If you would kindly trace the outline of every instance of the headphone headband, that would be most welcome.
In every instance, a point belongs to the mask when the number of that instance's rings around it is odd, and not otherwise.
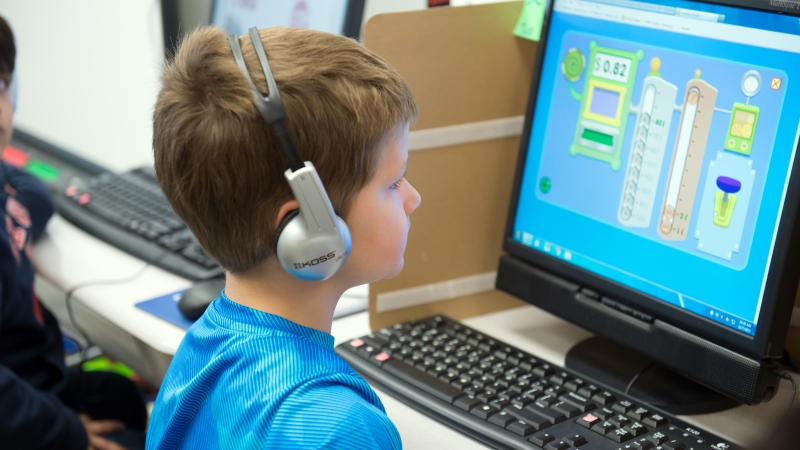
[[[280,142],[281,149],[289,164],[290,169],[294,172],[305,167],[303,159],[300,155],[295,142],[289,130],[286,111],[278,90],[276,82],[270,68],[264,47],[256,27],[251,27],[248,32],[267,82],[268,92],[266,97],[261,95],[249,73],[242,51],[238,36],[233,34],[229,35],[229,40],[236,62],[249,84],[254,95],[256,106],[265,122],[273,127],[276,136]]]

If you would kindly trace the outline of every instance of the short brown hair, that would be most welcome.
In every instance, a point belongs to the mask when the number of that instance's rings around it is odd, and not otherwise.
[[[249,85],[235,62],[226,34],[219,28],[207,27],[196,30],[183,39],[173,59],[166,65],[154,113],[153,143],[156,173],[165,196],[205,249],[224,269],[236,273],[246,272],[265,260],[273,251],[273,223],[281,205],[293,198],[283,173],[288,167],[277,140],[256,109]],[[352,39],[316,31],[275,27],[259,31],[288,116],[288,122],[303,158],[314,163],[338,214],[345,218],[353,198],[375,174],[383,138],[398,126],[416,118],[417,108],[409,86],[387,62]],[[249,38],[245,35],[239,38],[250,73],[262,94],[267,94],[266,81]]]
[[[0,15],[0,74],[13,74],[15,67],[16,47],[13,33],[7,21]]]

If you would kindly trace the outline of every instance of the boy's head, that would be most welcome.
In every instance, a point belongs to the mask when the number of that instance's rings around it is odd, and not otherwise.
[[[279,219],[293,208],[293,197],[283,174],[288,165],[271,130],[258,113],[248,83],[237,66],[225,33],[219,28],[203,28],[185,37],[172,61],[166,66],[154,115],[154,150],[156,171],[164,194],[207,251],[227,271],[241,275],[259,266],[272,255],[274,233]],[[376,248],[382,245],[373,229],[385,225],[383,240],[397,238],[404,246],[409,214],[419,203],[419,195],[402,179],[407,150],[408,122],[416,117],[416,105],[407,83],[384,60],[351,39],[309,30],[273,28],[259,31],[288,115],[288,122],[303,158],[314,163],[338,214],[347,221],[353,235],[353,259],[364,265],[367,254],[358,246]],[[263,95],[268,90],[250,39],[239,39],[250,74]],[[386,277],[397,271],[386,269]]]
[[[16,49],[13,34],[8,24],[2,16],[0,16],[0,151],[6,147],[10,142],[13,130],[12,126],[13,122],[13,102],[11,88],[12,76],[15,66]]]

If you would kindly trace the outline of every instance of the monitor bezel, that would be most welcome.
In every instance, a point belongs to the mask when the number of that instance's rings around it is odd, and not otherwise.
[[[514,226],[524,169],[527,158],[527,149],[535,113],[535,107],[547,44],[554,0],[548,0],[545,7],[545,14],[537,53],[534,64],[527,108],[516,169],[504,239],[503,250],[515,257],[535,266],[619,301],[706,340],[747,356],[759,359],[776,358],[782,356],[800,278],[800,251],[789,252],[800,247],[800,224],[798,220],[798,205],[800,198],[800,164],[796,164],[800,151],[800,142],[795,155],[775,243],[755,335],[751,336],[672,305],[666,302],[524,245],[513,239]],[[781,14],[772,10],[758,7],[757,2],[731,1],[699,1],[687,0],[696,3],[707,3]],[[524,299],[536,306],[535,299]],[[562,317],[569,320],[569,313]],[[576,316],[584,312],[575,311]]]
[[[365,8],[366,0],[347,0],[347,4],[345,10],[345,15],[342,26],[342,29],[339,34],[351,38],[358,40],[360,39],[361,27],[363,19],[363,15]],[[213,18],[218,0],[211,0],[208,16],[208,25],[214,25]]]

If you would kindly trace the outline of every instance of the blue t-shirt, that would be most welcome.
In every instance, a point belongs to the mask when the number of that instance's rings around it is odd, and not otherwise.
[[[386,415],[380,399],[365,381],[344,361],[333,352],[334,337],[329,334],[297,324],[281,317],[246,307],[230,301],[223,294],[188,331],[169,368],[155,403],[147,435],[147,450],[164,449],[402,449],[401,440],[395,427]]]

